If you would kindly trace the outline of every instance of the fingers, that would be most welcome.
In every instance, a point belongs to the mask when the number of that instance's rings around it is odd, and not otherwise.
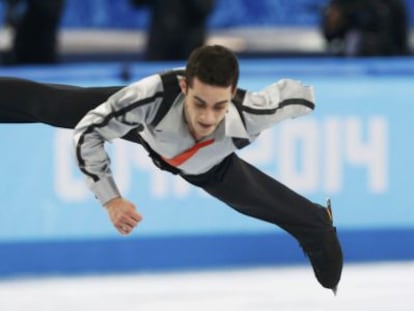
[[[118,232],[122,234],[123,235],[127,235],[131,233],[134,228],[134,226],[123,225],[119,227],[117,227]]]
[[[142,219],[142,217],[136,210],[134,205],[128,201],[122,198],[116,198],[111,201],[105,206],[109,214],[109,216],[114,226],[122,235],[126,235],[130,234],[137,225]]]
[[[129,215],[130,219],[137,223],[141,221],[142,220],[142,216],[134,210],[135,211],[131,211],[133,212]]]
[[[142,219],[142,217],[137,213],[133,214],[135,215],[129,215],[122,218],[118,221],[115,225],[117,229],[121,234],[126,235],[130,234]]]

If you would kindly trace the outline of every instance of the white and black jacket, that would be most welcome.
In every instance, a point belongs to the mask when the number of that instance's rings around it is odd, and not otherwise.
[[[183,113],[185,97],[180,90],[178,82],[183,71],[172,71],[167,73],[153,75],[138,81],[118,91],[96,108],[87,113],[74,129],[74,146],[79,167],[86,176],[91,189],[102,205],[120,194],[110,170],[110,160],[104,148],[104,143],[120,137],[127,137],[144,145],[157,165],[175,173],[186,175],[195,175],[204,173],[222,161],[225,157],[251,142],[265,129],[282,120],[306,114],[314,109],[314,95],[312,87],[302,85],[299,81],[284,79],[272,84],[258,92],[249,92],[239,89],[231,103],[224,119],[212,135],[204,139],[205,145],[183,162],[169,161],[194,146],[195,142],[188,129]]]

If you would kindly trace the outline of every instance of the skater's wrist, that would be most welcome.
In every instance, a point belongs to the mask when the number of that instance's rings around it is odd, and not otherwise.
[[[104,206],[110,201],[117,198],[120,198],[121,196],[120,192],[112,177],[109,176],[101,179],[98,181],[92,184],[90,187],[98,201],[100,202],[102,206]]]

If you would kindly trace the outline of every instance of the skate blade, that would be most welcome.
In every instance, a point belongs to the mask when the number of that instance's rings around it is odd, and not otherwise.
[[[327,197],[326,210],[331,222],[333,223],[333,215],[331,205],[331,200],[332,199],[328,198]]]

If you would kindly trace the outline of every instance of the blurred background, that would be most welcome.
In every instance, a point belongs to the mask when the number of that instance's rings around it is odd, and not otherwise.
[[[244,57],[305,56],[320,56],[335,55],[358,56],[403,55],[411,54],[414,45],[412,32],[414,4],[412,0],[297,0],[293,1],[269,0],[252,1],[248,0],[200,0],[196,1],[178,0],[167,1],[125,0],[114,1],[106,0],[2,0],[1,5],[2,29],[0,35],[0,49],[4,52],[3,63],[22,63],[90,60],[94,61],[141,60],[163,60],[186,59],[189,50],[203,42],[223,44],[230,47]]]
[[[335,222],[343,245],[346,265],[412,262],[414,258],[414,200],[411,195],[414,151],[411,143],[414,88],[414,0],[181,0],[158,1],[132,0],[5,0],[0,2],[0,46],[1,56],[0,75],[26,78],[44,82],[65,83],[84,86],[126,84],[153,73],[184,65],[190,50],[201,44],[223,44],[236,52],[240,59],[241,71],[240,87],[255,91],[281,78],[293,78],[314,86],[317,98],[317,108],[312,115],[282,123],[263,133],[254,146],[242,151],[241,156],[309,198],[322,203],[328,197],[332,197]],[[0,194],[2,201],[0,212],[0,280],[30,277],[68,276],[239,269],[267,267],[310,267],[295,241],[277,228],[238,214],[177,178],[155,170],[140,147],[120,142],[109,146],[116,178],[125,196],[135,202],[145,219],[130,237],[120,237],[112,227],[105,213],[87,189],[74,163],[71,146],[71,131],[33,124],[29,125],[0,125]]]

